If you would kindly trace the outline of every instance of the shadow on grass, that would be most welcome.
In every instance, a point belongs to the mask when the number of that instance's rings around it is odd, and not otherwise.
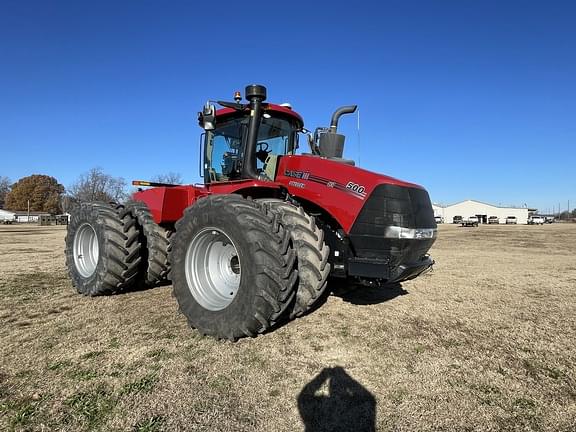
[[[386,301],[391,300],[399,296],[408,294],[408,291],[404,290],[400,283],[392,284],[381,287],[369,287],[353,284],[348,281],[330,280],[326,290],[311,308],[306,312],[304,316],[312,314],[322,307],[326,303],[329,296],[331,295],[342,298],[345,301],[357,305],[369,305],[382,303]],[[266,333],[274,331],[293,321],[284,316],[272,326]]]
[[[136,282],[135,284],[129,287],[114,294],[115,295],[131,294],[148,291],[154,289],[160,289],[172,285],[172,282],[169,280],[164,280],[153,285],[148,285],[141,281]]]
[[[370,392],[354,379],[341,367],[324,368],[311,382],[303,388],[297,399],[299,411],[305,427],[305,432],[336,431],[375,431],[376,399]]]
[[[357,305],[369,305],[382,303],[393,299],[399,296],[407,295],[408,291],[405,290],[399,282],[394,284],[387,285],[380,287],[370,287],[354,285],[343,285],[335,284],[331,289],[334,296],[339,297],[345,301]]]

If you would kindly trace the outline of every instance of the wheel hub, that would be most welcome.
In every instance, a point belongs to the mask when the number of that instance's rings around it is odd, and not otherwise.
[[[91,276],[95,272],[99,258],[99,248],[97,235],[93,227],[90,224],[86,223],[79,227],[75,234],[73,244],[73,252],[75,267],[82,277],[87,278]]]
[[[206,309],[213,311],[218,311],[224,309],[232,302],[238,291],[241,279],[241,267],[237,249],[227,234],[220,230],[212,228],[208,228],[197,233],[190,243],[188,247],[185,259],[185,271],[187,283],[191,293],[197,302]]]

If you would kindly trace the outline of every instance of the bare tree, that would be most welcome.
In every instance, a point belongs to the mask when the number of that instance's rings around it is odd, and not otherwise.
[[[173,184],[183,184],[183,179],[181,174],[179,173],[169,172],[165,174],[160,174],[153,177],[151,181],[155,182]]]
[[[9,178],[5,176],[0,176],[0,208],[3,208],[5,204],[6,195],[10,192],[11,186],[11,182]]]
[[[125,179],[121,177],[114,177],[103,172],[102,168],[93,168],[86,173],[82,174],[76,182],[69,187],[68,191],[70,196],[73,200],[79,202],[98,201],[111,202],[109,201],[120,202],[125,201],[128,195],[126,189],[127,185]]]
[[[72,209],[77,203],[75,199],[72,196],[65,194],[60,197],[60,205],[63,213],[69,213]]]

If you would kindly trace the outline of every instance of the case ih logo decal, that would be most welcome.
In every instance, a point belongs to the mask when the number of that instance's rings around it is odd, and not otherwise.
[[[354,182],[350,181],[345,185],[332,180],[317,176],[307,172],[286,170],[284,174],[285,176],[299,179],[306,180],[325,185],[325,186],[339,190],[343,192],[348,193],[362,199],[366,197],[365,187]],[[289,182],[289,185],[300,187],[293,184],[297,182]]]
[[[303,179],[305,180],[309,178],[310,174],[309,172],[294,171],[286,170],[285,172],[285,176],[290,177],[301,179]]]

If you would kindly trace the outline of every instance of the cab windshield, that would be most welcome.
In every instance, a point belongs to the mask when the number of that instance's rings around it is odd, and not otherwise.
[[[217,124],[215,129],[206,133],[205,176],[210,182],[219,181],[224,181],[240,179],[244,152],[243,144],[246,138],[248,127],[249,118],[245,116],[230,119]],[[267,160],[272,156],[290,154],[294,151],[297,126],[292,122],[286,119],[278,117],[271,117],[267,114],[262,119],[260,124],[256,149],[257,168],[258,172],[262,171]]]

